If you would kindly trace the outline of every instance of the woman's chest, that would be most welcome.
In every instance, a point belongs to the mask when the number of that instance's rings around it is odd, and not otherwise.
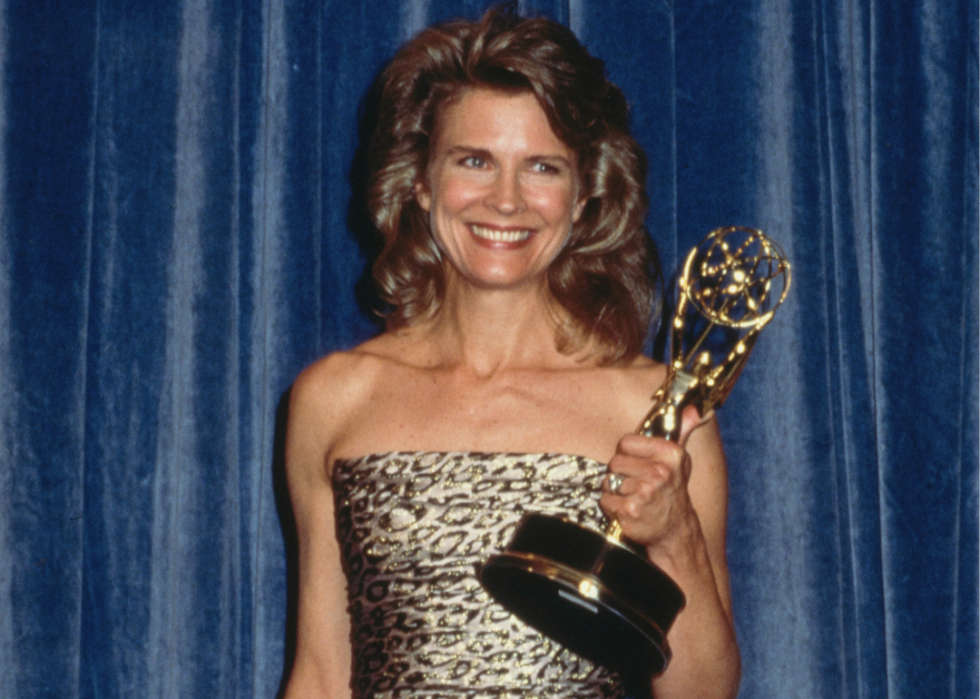
[[[643,415],[654,387],[629,386],[614,372],[516,372],[481,380],[445,372],[415,372],[392,376],[376,386],[351,422],[345,453],[353,455],[386,450],[430,450],[517,451],[530,453],[557,452],[581,454],[601,461],[610,458],[620,437],[634,430]]]

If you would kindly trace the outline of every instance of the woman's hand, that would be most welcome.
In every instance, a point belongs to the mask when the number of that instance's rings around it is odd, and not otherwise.
[[[733,624],[725,548],[725,524],[727,516],[727,481],[725,463],[717,426],[710,412],[700,420],[695,409],[690,407],[683,412],[681,436],[678,443],[632,434],[622,438],[611,461],[600,504],[607,515],[618,520],[626,537],[645,547],[650,561],[663,569],[682,589],[688,601],[667,634],[674,657],[664,673],[651,681],[655,699],[730,699],[738,693],[740,662]],[[608,491],[619,482],[618,493]]]
[[[651,554],[656,550],[668,555],[691,538],[698,535],[699,525],[688,491],[688,485],[691,475],[691,459],[685,448],[688,437],[695,428],[710,418],[710,414],[703,419],[699,418],[696,409],[690,406],[682,413],[682,428],[679,442],[675,443],[659,438],[632,434],[624,436],[618,444],[616,453],[609,463],[609,474],[602,485],[606,490],[599,503],[607,515],[617,520],[627,538],[646,547]],[[613,492],[609,489],[618,485]]]

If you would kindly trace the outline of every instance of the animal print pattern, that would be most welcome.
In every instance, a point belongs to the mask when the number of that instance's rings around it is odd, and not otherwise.
[[[506,546],[523,514],[531,512],[555,513],[597,530],[604,521],[597,503],[606,466],[582,456],[415,452],[374,455],[336,462],[333,475],[338,529],[347,575],[353,657],[352,686],[355,697],[366,699],[587,699],[623,697],[623,688],[615,676],[566,650],[511,615],[489,597],[476,578],[477,565]]]

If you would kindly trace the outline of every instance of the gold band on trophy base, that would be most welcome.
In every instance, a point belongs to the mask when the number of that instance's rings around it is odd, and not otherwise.
[[[640,685],[665,669],[672,657],[666,635],[685,602],[683,593],[670,577],[646,559],[645,552],[622,537],[621,527],[614,519],[601,534],[559,517],[531,514],[524,517],[506,550],[487,559],[479,571],[482,584],[500,604],[530,625],[580,655],[619,673],[628,682]],[[713,231],[689,253],[678,281],[679,299],[671,324],[671,359],[664,385],[654,394],[654,405],[637,432],[676,441],[680,435],[680,414],[687,405],[694,405],[701,415],[724,402],[740,373],[760,332],[785,298],[790,284],[790,265],[777,245],[759,230],[731,226]]]

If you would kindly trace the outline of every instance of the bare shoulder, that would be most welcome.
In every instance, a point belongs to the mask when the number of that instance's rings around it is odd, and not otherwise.
[[[667,370],[665,365],[644,355],[638,355],[621,367],[622,374],[629,382],[643,385],[636,388],[646,391],[651,382],[656,384],[655,388],[659,388],[666,376]]]
[[[619,403],[631,421],[632,429],[635,429],[652,406],[654,393],[663,383],[667,374],[666,366],[640,354],[625,365],[608,368],[605,380],[610,381],[612,390],[616,393]]]
[[[338,415],[349,415],[371,391],[373,387],[399,359],[399,350],[402,342],[385,334],[364,343],[350,350],[334,352],[306,367],[293,383],[291,401],[302,407],[314,407],[326,420]]]
[[[351,350],[332,353],[306,367],[295,380],[290,391],[287,449],[292,445],[294,453],[301,447],[316,456],[319,463],[328,463],[339,442],[358,421],[359,415],[397,359],[397,345],[383,335]]]
[[[358,401],[360,394],[369,389],[372,371],[370,358],[355,351],[333,353],[315,362],[302,371],[293,384],[290,397],[290,423],[297,421],[318,426],[329,433],[331,426],[341,428],[342,418]]]
[[[648,408],[652,406],[653,395],[666,379],[668,373],[666,365],[655,361],[645,356],[639,356],[623,368],[623,393],[633,400],[644,403]],[[713,411],[706,415],[697,428],[689,436],[686,447],[693,457],[699,456],[716,460],[723,457],[720,434],[716,418]]]

